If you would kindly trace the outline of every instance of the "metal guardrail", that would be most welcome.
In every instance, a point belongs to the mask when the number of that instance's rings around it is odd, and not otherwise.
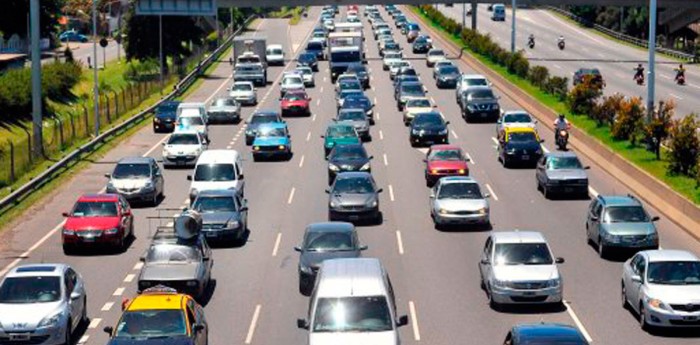
[[[80,147],[52,165],[46,170],[23,185],[0,201],[0,215],[2,215],[7,209],[16,204],[23,198],[36,190],[50,180],[56,174],[73,162],[79,160],[83,154],[92,152],[97,147],[107,139],[131,127],[135,124],[141,121],[154,111],[162,102],[170,100],[180,95],[196,80],[197,76],[217,59],[223,51],[229,48],[233,38],[246,28],[251,21],[258,16],[251,14],[243,23],[243,25],[229,35],[218,48],[214,50],[208,57],[203,60],[188,74],[174,86],[174,90],[154,104],[118,125],[107,130],[87,143]]]
[[[648,47],[648,41],[627,35],[621,33],[610,29],[598,24],[592,23],[577,16],[572,13],[558,7],[545,5],[539,7],[556,12],[584,25],[589,26],[596,30],[621,41],[645,48]],[[675,58],[682,59],[689,62],[697,62],[697,58],[696,55],[672,49],[662,47],[657,45],[656,51]]]

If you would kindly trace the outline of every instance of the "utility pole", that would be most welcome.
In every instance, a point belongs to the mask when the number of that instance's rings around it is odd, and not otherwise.
[[[462,3],[462,27],[463,29],[466,25],[466,3]]]
[[[160,85],[162,91],[164,80],[164,69],[163,48],[163,30],[162,15],[159,15],[159,49],[160,71]]]
[[[516,45],[516,0],[512,0],[512,15],[511,36],[511,53],[515,53]]]
[[[98,35],[97,30],[97,8],[96,4],[97,0],[93,0],[92,5],[93,36],[93,63],[94,95],[93,99],[94,107],[94,133],[95,137],[99,136],[100,128],[99,101],[98,74],[97,46]]]
[[[216,37],[217,47],[219,46],[220,42],[220,37],[221,33],[220,30],[220,26],[218,16],[218,7],[215,13],[215,23]]]
[[[657,11],[657,0],[650,0],[649,11],[649,17],[648,60],[647,97],[647,122],[651,122],[654,113],[655,93],[655,57],[656,35]]]
[[[478,5],[477,0],[472,0],[471,5],[472,14],[471,23],[471,29],[476,31],[477,29],[477,21]]]
[[[121,61],[120,55],[121,47],[122,32],[121,28],[122,14],[122,5],[120,2],[118,9],[118,23],[117,21],[118,29],[118,35],[116,40],[117,46],[117,59],[119,65]]]
[[[41,74],[40,32],[39,0],[31,0],[30,5],[30,14],[31,24],[30,28],[31,34],[31,65],[32,71],[31,75],[32,103],[33,138],[32,143],[32,157],[37,158],[43,155],[42,124],[42,97]]]

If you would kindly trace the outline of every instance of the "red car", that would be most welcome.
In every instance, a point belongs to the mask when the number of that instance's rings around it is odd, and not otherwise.
[[[70,254],[79,249],[99,245],[109,245],[121,251],[126,249],[128,236],[133,236],[133,216],[129,205],[125,198],[118,194],[88,194],[80,197],[70,213],[66,212],[62,215],[67,218],[62,230],[62,238],[63,250],[65,254]]]
[[[305,91],[301,90],[289,90],[281,99],[281,112],[282,116],[299,115],[311,116],[310,105],[311,98],[307,95]]]
[[[469,169],[467,165],[468,160],[465,156],[464,152],[458,146],[446,144],[447,145],[435,145],[431,146],[424,161],[426,163],[425,176],[427,186],[432,187],[441,177],[448,176],[469,176]]]

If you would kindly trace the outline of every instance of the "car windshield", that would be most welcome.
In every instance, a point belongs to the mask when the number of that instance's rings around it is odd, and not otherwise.
[[[648,272],[648,282],[653,284],[676,285],[700,285],[700,262],[696,261],[665,261],[661,262],[653,262],[649,263]]]
[[[278,116],[273,114],[267,115],[255,115],[251,118],[250,123],[253,124],[260,124],[278,122]]]
[[[436,125],[443,125],[443,123],[442,119],[439,115],[433,114],[418,114],[420,115],[416,116],[412,122],[414,124],[417,126]]]
[[[437,198],[438,199],[483,199],[479,186],[475,183],[449,183],[441,185]]]
[[[582,165],[577,157],[548,157],[547,168],[551,170],[566,169],[582,169]]]
[[[135,338],[139,339],[158,338],[168,338],[178,336],[187,336],[186,320],[182,311],[178,309],[167,309],[165,310],[147,310],[125,311],[116,328],[114,337],[131,339]]]
[[[334,148],[333,155],[332,159],[354,160],[361,159],[367,159],[367,154],[365,150],[362,146],[358,145],[357,146],[353,145],[339,145]]]
[[[347,80],[340,83],[339,84],[339,88],[341,91],[348,90],[361,90],[362,88],[360,83],[356,80]]]
[[[193,134],[172,134],[168,140],[167,144],[170,145],[198,145],[199,143],[198,137],[197,134],[191,133]]]
[[[409,99],[406,104],[406,107],[417,107],[426,108],[431,107],[430,101],[426,99]]]
[[[515,133],[510,133],[508,137],[510,142],[518,142],[523,143],[537,141],[537,139],[535,133],[531,132],[513,132]]]
[[[466,78],[462,80],[469,86],[487,86],[488,84],[489,83],[485,80],[487,79],[479,78]]]
[[[306,234],[304,241],[304,249],[308,251],[348,251],[355,250],[355,246],[353,244],[353,237],[351,232],[312,231]]]
[[[401,47],[395,42],[389,42],[385,44],[384,49],[389,50],[397,50]]]
[[[219,98],[221,99],[216,99],[213,104],[213,106],[223,107],[228,106],[236,106],[236,102],[234,99],[226,98]]]
[[[494,256],[495,265],[551,265],[553,261],[547,245],[546,243],[504,243],[495,245],[495,258]]]
[[[295,85],[302,84],[303,82],[303,80],[299,77],[285,77],[282,82],[282,85]]]
[[[531,123],[532,121],[531,117],[527,114],[523,113],[516,113],[512,114],[506,114],[503,118],[503,122],[506,123]]]
[[[352,96],[350,97],[346,97],[344,102],[343,104],[343,108],[360,108],[365,109],[369,107],[370,105],[370,100],[364,97],[356,97]]]
[[[402,93],[409,94],[423,94],[424,90],[422,85],[418,84],[412,84],[404,85],[406,84],[402,85],[401,84],[401,89]]]
[[[464,160],[461,150],[453,149],[449,149],[447,150],[435,150],[431,152],[428,158],[431,161],[460,161]]]
[[[54,302],[59,300],[61,296],[61,286],[59,277],[49,276],[34,276],[32,277],[10,277],[5,279],[0,289],[0,304],[22,304],[39,303]]]
[[[335,126],[330,128],[329,128],[327,136],[335,138],[339,138],[352,137],[356,136],[355,129],[351,126]]]
[[[490,90],[476,90],[469,93],[469,98],[472,99],[491,99],[495,98],[493,92]]]
[[[446,54],[441,50],[432,50],[428,52],[429,57],[430,56],[443,56]]]
[[[236,212],[236,205],[232,196],[201,196],[203,197],[198,197],[192,207],[194,209],[202,213],[232,212]]]
[[[374,187],[371,181],[368,178],[360,177],[358,178],[347,178],[337,179],[334,185],[333,193],[362,194],[373,193],[374,191]]]
[[[300,54],[298,58],[298,61],[307,63],[314,62],[316,59],[314,54],[312,53],[303,53],[305,54]]]
[[[71,215],[74,217],[115,217],[118,215],[117,204],[116,202],[106,201],[100,202],[96,201],[94,202],[80,202],[76,203]]]
[[[388,303],[384,296],[359,296],[357,297],[327,298],[319,298],[316,307],[312,332],[374,332],[389,331],[393,329],[392,319]]]
[[[233,89],[235,91],[249,91],[253,90],[253,86],[250,84],[234,84]]]
[[[649,217],[641,206],[615,206],[613,207],[608,207],[605,212],[603,219],[604,222],[609,223],[626,223],[645,222],[649,222]]]
[[[358,110],[360,111],[343,111],[338,114],[338,120],[343,121],[343,120],[352,121],[364,121],[365,119],[365,114],[363,110]]]
[[[341,91],[340,96],[341,100],[342,99],[349,97],[353,97],[362,96],[363,94],[363,92],[361,90],[357,89],[353,89],[351,90],[345,90]]]
[[[287,101],[299,101],[304,100],[306,99],[306,95],[298,93],[287,93],[284,97],[283,99]]]
[[[260,127],[258,133],[257,132],[257,137],[283,137],[287,136],[283,128],[281,128],[262,126],[264,127]]]
[[[315,51],[319,50],[323,50],[323,44],[319,42],[309,42],[307,46],[307,50],[311,50]]]
[[[201,164],[196,167],[194,178],[195,181],[235,181],[234,167],[233,164]]]
[[[144,163],[137,163],[133,164],[127,163],[118,163],[115,168],[111,176],[116,179],[131,178],[144,178],[150,176],[150,164]]]
[[[179,121],[180,125],[185,127],[190,126],[201,126],[205,125],[201,117],[197,116],[196,117],[192,116],[194,117],[180,117]]]
[[[268,49],[268,54],[273,55],[282,55],[283,53],[282,49],[278,48]]]
[[[447,65],[439,68],[439,73],[445,75],[450,75],[459,74],[459,70],[455,66]]]
[[[146,258],[146,262],[151,263],[176,263],[178,262],[182,263],[197,262],[201,261],[201,253],[197,247],[192,246],[169,244],[158,244],[156,245],[152,245],[149,249]]]
[[[427,43],[427,39],[424,37],[419,37],[415,39],[414,43],[424,44]]]

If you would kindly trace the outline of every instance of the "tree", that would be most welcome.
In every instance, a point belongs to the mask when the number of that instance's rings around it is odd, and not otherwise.
[[[690,114],[681,119],[674,120],[671,128],[670,135],[669,146],[670,152],[668,170],[674,174],[681,174],[690,176],[692,171],[698,164],[698,153],[700,149],[700,140],[697,133],[700,123],[695,114]]]
[[[588,75],[583,77],[583,81],[572,88],[568,96],[568,103],[572,112],[580,114],[590,115],[592,112],[597,100],[602,96],[602,87],[600,83],[594,82],[592,77]]]
[[[2,11],[0,11],[0,32],[4,33],[6,39],[15,34],[23,37],[27,35],[27,31],[28,25],[27,21],[30,8],[30,0],[2,0]],[[40,37],[46,37],[55,32],[57,27],[61,9],[64,4],[65,0],[40,0]]]
[[[604,96],[602,102],[596,104],[593,109],[591,113],[591,117],[597,122],[598,126],[602,126],[604,124],[608,124],[611,128],[613,125],[617,114],[620,110],[620,106],[624,98],[623,94],[618,93],[614,94],[610,96]]]
[[[660,148],[663,141],[668,138],[671,129],[675,106],[675,102],[672,100],[664,102],[660,100],[658,109],[654,115],[653,119],[647,124],[645,129],[648,138],[651,138],[650,146],[656,155],[656,159],[660,160]]]
[[[634,146],[638,134],[643,127],[643,121],[646,110],[640,97],[633,97],[635,98],[624,99],[620,104],[619,110],[612,127],[612,133],[614,139],[621,140],[629,140]]]

